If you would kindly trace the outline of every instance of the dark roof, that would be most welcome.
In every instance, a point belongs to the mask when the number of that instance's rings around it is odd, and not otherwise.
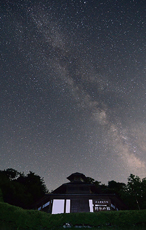
[[[55,194],[61,194],[72,193],[71,190],[73,187],[74,193],[78,193],[80,191],[77,191],[75,192],[74,188],[83,188],[81,189],[86,188],[86,193],[85,191],[83,192],[88,194],[89,193],[97,194],[100,193],[100,189],[98,188],[93,184],[89,184],[85,182],[80,182],[76,181],[78,182],[72,181],[74,182],[65,183],[60,186],[53,191],[52,193]],[[70,192],[68,192],[68,190],[70,187]]]
[[[80,178],[84,180],[82,181],[85,181],[86,177],[84,174],[77,172],[75,173],[74,173],[67,177],[68,180],[72,181],[76,178]]]

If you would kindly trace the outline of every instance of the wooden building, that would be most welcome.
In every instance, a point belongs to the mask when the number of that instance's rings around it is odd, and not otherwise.
[[[84,174],[76,172],[76,173],[71,174],[67,179],[71,182],[63,184],[52,192],[53,193],[47,194],[35,205],[36,209],[44,211],[50,213],[54,214],[61,213],[85,212],[94,212],[112,210],[123,210],[127,209],[123,202],[114,194],[100,194],[97,188],[94,184],[90,184],[86,183],[86,177]]]

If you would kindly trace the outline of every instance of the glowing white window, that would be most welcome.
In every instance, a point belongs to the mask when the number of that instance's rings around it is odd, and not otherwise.
[[[62,199],[59,200],[59,199],[54,200],[56,199],[53,200],[52,214],[55,214],[64,213],[64,200]]]
[[[42,206],[37,209],[40,210],[48,206],[49,206],[50,202],[50,201],[46,203]]]
[[[66,213],[70,213],[70,200],[66,200]]]
[[[93,201],[91,200],[89,200],[89,204],[90,212],[93,212]]]

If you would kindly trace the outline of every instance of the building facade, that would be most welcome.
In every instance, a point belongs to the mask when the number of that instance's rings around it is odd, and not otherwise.
[[[123,210],[127,209],[123,202],[114,194],[100,194],[96,186],[93,184],[86,183],[86,177],[84,174],[76,172],[76,173],[71,174],[67,179],[71,182],[63,184],[52,192],[53,193],[47,194],[35,205],[36,209],[44,211],[50,213],[54,214],[63,213],[87,212],[94,212],[115,210]]]

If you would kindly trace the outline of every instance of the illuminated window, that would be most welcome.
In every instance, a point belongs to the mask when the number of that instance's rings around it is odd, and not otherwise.
[[[55,214],[64,213],[64,199],[59,199],[61,200],[57,199],[55,200],[53,200],[52,214]]]

